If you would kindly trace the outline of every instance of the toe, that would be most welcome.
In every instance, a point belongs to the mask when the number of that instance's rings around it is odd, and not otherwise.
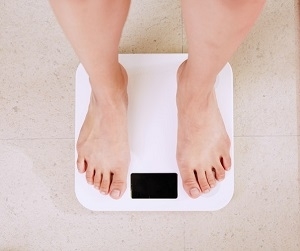
[[[100,189],[101,177],[101,172],[100,170],[96,170],[95,172],[94,179],[94,187],[99,190]]]
[[[86,170],[86,163],[84,158],[80,156],[78,156],[77,161],[77,166],[78,170],[80,173],[84,173]]]
[[[224,168],[220,163],[219,165],[215,165],[215,175],[217,180],[220,181],[224,180],[225,176],[225,172]]]
[[[193,169],[181,169],[181,178],[182,176],[183,187],[188,195],[192,198],[198,198],[201,194],[201,190],[197,181],[196,174]]]
[[[200,186],[202,192],[204,193],[208,193],[210,190],[210,186],[207,180],[205,171],[203,170],[197,170],[197,176],[198,182]]]
[[[111,180],[111,174],[109,172],[106,172],[102,173],[101,183],[100,186],[100,190],[101,194],[105,195],[108,194],[110,184]]]
[[[114,199],[120,199],[123,194],[126,188],[126,172],[125,172],[122,170],[115,170],[113,174],[112,181],[110,188],[110,196]]]
[[[88,166],[86,172],[86,179],[88,184],[93,185],[94,183],[94,179],[95,169],[91,167]]]
[[[223,156],[220,160],[220,161],[223,167],[226,171],[229,171],[231,167],[231,159],[230,155],[227,155]]]
[[[216,186],[216,182],[215,175],[212,169],[210,169],[206,171],[206,176],[208,183],[210,187],[211,188],[212,188]]]

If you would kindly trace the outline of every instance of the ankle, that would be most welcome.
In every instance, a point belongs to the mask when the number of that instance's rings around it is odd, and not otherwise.
[[[199,105],[207,106],[214,94],[214,85],[216,77],[212,77],[204,78],[198,74],[194,74],[188,69],[188,65],[184,62],[179,68],[177,77],[178,83],[177,98],[177,102],[181,102],[184,101],[190,103],[196,103]]]
[[[117,83],[120,82],[122,83],[127,81],[127,75],[126,71],[123,66],[119,63],[114,63],[116,64],[98,66],[96,70],[93,70],[93,72],[89,72],[89,77],[91,84],[103,85],[105,87],[106,83],[109,87],[108,83],[113,82]]]
[[[179,84],[183,85],[187,85],[194,88],[202,88],[206,87],[207,84],[208,86],[207,91],[209,91],[212,89],[211,87],[215,82],[217,76],[216,72],[209,69],[204,65],[197,63],[195,63],[190,60],[186,60],[179,66],[177,74]]]
[[[116,103],[117,101],[127,97],[127,85],[128,79],[126,71],[122,65],[118,64],[116,68],[105,71],[102,70],[98,72],[99,73],[92,76],[94,77],[90,77],[90,81],[92,90],[92,94],[93,102],[97,104],[98,103],[103,105],[103,103]]]
[[[111,115],[116,116],[116,114],[126,114],[127,111],[128,101],[126,93],[122,98],[116,98],[116,95],[108,96],[103,96],[105,95],[100,96],[96,96],[92,93],[91,95],[89,109],[92,112],[100,114],[101,112],[102,116],[107,116],[111,117]]]

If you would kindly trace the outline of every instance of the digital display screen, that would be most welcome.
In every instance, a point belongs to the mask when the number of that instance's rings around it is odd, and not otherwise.
[[[177,186],[177,173],[131,173],[131,193],[132,199],[176,199],[178,195]]]

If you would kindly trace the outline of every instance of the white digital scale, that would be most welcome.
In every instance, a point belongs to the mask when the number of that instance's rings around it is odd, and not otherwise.
[[[226,178],[208,193],[202,195],[196,199],[190,198],[183,189],[180,175],[176,161],[177,123],[176,91],[177,87],[176,75],[179,65],[187,58],[187,54],[119,54],[119,60],[126,69],[129,77],[128,88],[129,103],[128,112],[129,141],[131,153],[131,161],[127,177],[127,189],[120,200],[114,200],[108,195],[103,195],[91,185],[87,184],[85,174],[81,174],[77,171],[76,164],[77,154],[75,149],[75,192],[80,203],[88,209],[95,211],[216,211],[227,205],[233,196],[234,188],[233,124],[233,80],[231,67],[228,63],[218,75],[215,86],[218,103],[226,128],[232,143],[231,151],[232,167],[230,171],[226,172]],[[75,126],[75,138],[76,142],[88,108],[91,90],[88,75],[80,63],[76,73],[76,103]],[[171,177],[168,186],[169,194],[160,194],[158,187],[152,195],[151,186],[161,185],[160,177]],[[142,182],[143,186],[139,187]]]

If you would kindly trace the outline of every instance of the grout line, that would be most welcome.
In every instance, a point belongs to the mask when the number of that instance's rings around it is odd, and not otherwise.
[[[33,140],[75,140],[75,138],[15,138],[1,139],[0,137],[0,141],[18,141]]]
[[[0,141],[17,141],[34,140],[75,140],[75,138],[0,138]],[[268,138],[285,137],[300,137],[300,135],[298,134],[294,135],[237,135],[233,137],[236,138]]]
[[[297,135],[237,135],[233,137],[236,138],[251,138],[249,137],[256,138],[260,138],[267,137],[265,138],[269,137],[273,138],[278,137],[299,137],[300,135],[296,134]]]
[[[181,33],[182,39],[182,47],[181,45],[182,49],[181,47],[181,53],[183,53],[184,49],[183,39],[184,33],[184,27],[183,18],[182,11],[182,7],[180,8],[181,14],[181,29],[182,35]]]

